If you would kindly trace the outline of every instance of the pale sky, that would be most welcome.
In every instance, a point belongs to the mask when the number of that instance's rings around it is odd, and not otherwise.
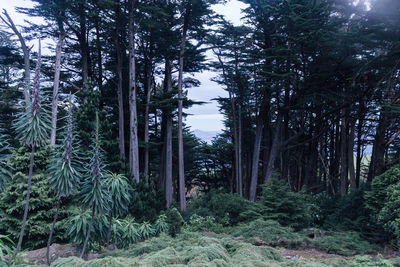
[[[223,115],[219,113],[216,101],[211,101],[211,99],[221,96],[227,96],[227,93],[221,87],[221,86],[211,81],[210,79],[218,74],[209,71],[205,71],[197,74],[195,76],[201,83],[200,87],[194,88],[190,88],[188,92],[188,98],[209,103],[199,106],[195,106],[186,111],[189,115],[186,120],[186,122],[193,130],[198,129],[204,131],[215,131],[219,132],[224,128],[222,121]],[[224,15],[226,19],[237,25],[241,24],[241,10],[247,6],[237,0],[231,0],[224,5],[220,4],[214,6],[214,10],[218,13]],[[33,19],[15,11],[15,7],[31,7],[35,4],[29,0],[0,0],[0,9],[6,9],[17,26],[24,24],[24,20],[29,20]],[[41,21],[35,20],[36,23]]]

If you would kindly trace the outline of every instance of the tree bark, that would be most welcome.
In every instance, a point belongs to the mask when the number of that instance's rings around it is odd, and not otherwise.
[[[145,125],[144,128],[144,140],[145,144],[144,159],[144,173],[146,184],[148,184],[149,180],[149,122],[150,104],[152,89],[152,67],[153,63],[152,52],[152,46],[150,42],[149,49],[150,49],[146,67],[146,102],[144,118]]]
[[[129,158],[129,162],[130,170],[136,182],[139,182],[139,159],[138,136],[137,128],[138,126],[137,118],[136,97],[136,81],[135,58],[135,32],[134,25],[135,15],[134,17],[136,0],[129,0],[129,97],[130,119],[130,141]]]
[[[353,119],[349,124],[349,129],[348,150],[348,168],[349,172],[350,188],[351,191],[355,191],[357,188],[356,178],[355,176],[354,157],[354,149],[355,129],[355,122]]]
[[[183,78],[184,58],[186,41],[188,28],[189,24],[190,10],[190,5],[189,3],[185,10],[183,28],[180,47],[179,60],[178,88],[178,173],[179,185],[180,207],[181,211],[184,211],[186,208],[186,191],[185,187],[184,166],[184,158],[183,135],[183,101],[182,99],[183,95],[182,89],[183,85]]]
[[[166,207],[168,208],[171,206],[173,198],[172,170],[172,115],[168,112],[165,116],[166,122],[165,127],[165,160],[164,167],[165,169],[164,173],[165,181],[165,185]],[[171,62],[167,58],[165,67],[166,75],[166,86],[167,92],[172,92]]]
[[[61,200],[61,197],[58,197],[57,205],[56,208],[56,212],[54,216],[50,232],[48,240],[47,245],[46,253],[47,265],[50,265],[51,264],[50,259],[50,248],[54,231],[55,225],[56,224],[59,212]]]
[[[278,113],[274,135],[271,148],[270,150],[268,162],[265,175],[264,178],[264,184],[269,184],[272,178],[274,167],[275,161],[279,151],[280,147],[279,140],[280,132],[282,121],[282,116],[280,110]]]
[[[347,192],[347,182],[348,170],[348,166],[347,153],[348,155],[347,148],[347,120],[345,115],[345,111],[343,109],[342,114],[343,116],[341,121],[341,125],[340,152],[341,156],[340,179],[340,194],[344,196]]]
[[[52,106],[52,123],[51,134],[50,143],[53,147],[54,146],[56,142],[57,122],[58,100],[59,87],[60,81],[61,65],[62,51],[62,47],[65,36],[65,35],[64,31],[61,31],[59,35],[58,40],[56,47],[56,52],[55,71],[53,87]]]
[[[30,161],[28,177],[27,186],[27,192],[25,206],[22,224],[18,241],[17,246],[15,249],[14,254],[14,260],[21,248],[22,243],[25,230],[28,213],[29,207],[30,197],[31,187],[31,183],[33,172],[33,168],[35,151],[35,147],[33,145],[31,149]]]
[[[18,30],[13,21],[5,9],[3,9],[3,14],[6,16],[7,20],[1,16],[0,17],[0,18],[14,33],[18,38],[22,48],[24,57],[24,81],[25,85],[24,92],[24,99],[27,106],[30,102],[30,59],[29,50],[27,46],[24,38],[20,32]]]
[[[119,145],[120,159],[125,162],[125,139],[124,124],[125,126],[124,117],[123,92],[123,53],[121,49],[120,24],[120,2],[121,1],[117,0],[116,11],[116,34],[115,43],[116,47],[117,65],[118,86],[117,90],[118,106],[118,127]]]
[[[257,119],[256,132],[256,133],[253,152],[252,167],[251,172],[251,180],[249,194],[249,200],[253,202],[256,200],[256,196],[258,177],[258,170],[259,164],[260,150],[262,137],[263,127],[264,127],[262,114],[261,111]]]

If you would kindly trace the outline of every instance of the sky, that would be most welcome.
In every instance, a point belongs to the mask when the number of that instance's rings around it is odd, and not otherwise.
[[[192,130],[198,129],[204,131],[220,132],[224,127],[222,122],[223,118],[223,115],[219,113],[218,106],[215,100],[211,100],[220,96],[224,97],[228,96],[221,86],[210,80],[218,74],[210,71],[203,71],[205,72],[195,74],[194,77],[200,81],[201,85],[198,87],[188,89],[188,97],[193,100],[205,102],[207,103],[201,106],[196,105],[185,111],[188,115],[186,119],[186,124],[191,126]],[[247,6],[237,0],[230,0],[225,5],[219,4],[214,6],[213,9],[218,13],[225,16],[226,19],[237,25],[241,25],[241,10]],[[1,9],[5,8],[17,26],[25,24],[24,21],[33,19],[25,15],[16,12],[14,7],[31,7],[35,4],[29,0],[0,0],[0,7]],[[209,52],[207,55],[208,60],[212,60],[212,56]],[[34,22],[39,22],[41,21],[35,18]],[[55,45],[50,42],[50,45]]]

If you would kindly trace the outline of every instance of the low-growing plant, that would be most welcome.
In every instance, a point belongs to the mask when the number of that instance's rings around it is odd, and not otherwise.
[[[154,235],[155,234],[155,230],[151,224],[148,222],[146,221],[142,223],[139,228],[139,233],[141,237],[141,239],[147,239]]]
[[[155,234],[158,235],[164,232],[168,232],[169,228],[169,226],[167,222],[167,218],[165,214],[160,214],[154,225],[155,230]]]
[[[195,214],[190,217],[185,226],[187,230],[194,232],[199,231],[221,232],[223,227],[222,225],[217,223],[214,217],[210,216],[204,217],[202,217],[196,214]]]

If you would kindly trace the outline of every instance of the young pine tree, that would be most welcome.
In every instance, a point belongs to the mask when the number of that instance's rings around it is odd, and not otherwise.
[[[46,254],[47,260],[47,264],[50,265],[49,251],[52,240],[54,229],[59,212],[62,197],[67,197],[76,193],[79,188],[81,173],[81,165],[82,159],[78,153],[79,147],[74,130],[72,109],[71,96],[70,97],[67,120],[68,120],[67,126],[64,132],[62,144],[56,146],[53,152],[53,156],[50,162],[49,173],[49,184],[58,199],[56,209],[47,244],[47,249]]]
[[[96,112],[95,130],[94,135],[89,153],[89,162],[85,169],[87,176],[82,185],[81,192],[81,200],[84,207],[91,209],[92,215],[89,226],[80,256],[82,258],[84,255],[89,240],[93,225],[93,221],[96,214],[102,214],[107,213],[110,209],[111,200],[110,193],[107,186],[106,181],[104,178],[105,174],[105,167],[103,161],[103,155],[100,143],[99,120],[98,112]]]
[[[40,77],[41,55],[41,51],[40,40],[39,43],[39,50],[31,98],[29,102],[25,104],[29,107],[19,115],[16,120],[14,125],[17,139],[19,140],[21,144],[30,147],[31,151],[27,186],[26,201],[19,239],[14,253],[14,257],[16,256],[21,247],[25,230],[29,207],[31,187],[31,183],[33,172],[35,149],[36,148],[43,146],[48,142],[49,136],[51,117],[49,111],[43,107],[42,98],[42,93],[40,89]]]

